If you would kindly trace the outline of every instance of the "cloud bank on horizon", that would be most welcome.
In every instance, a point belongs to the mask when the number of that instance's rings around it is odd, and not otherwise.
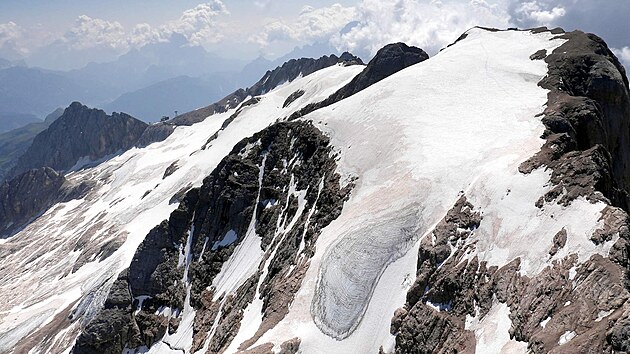
[[[603,37],[626,66],[630,68],[630,29],[626,18],[630,11],[630,1],[562,0],[364,0],[329,2],[319,6],[311,6],[304,0],[292,2],[293,7],[277,0],[231,1],[211,0],[196,5],[180,13],[174,13],[172,19],[156,25],[141,22],[126,26],[116,20],[106,20],[93,13],[82,14],[64,31],[53,31],[40,24],[24,24],[11,20],[0,23],[0,57],[12,60],[25,59],[29,64],[58,69],[84,66],[87,62],[112,60],[131,49],[154,43],[169,42],[175,33],[190,46],[200,45],[216,52],[228,52],[233,48],[253,57],[261,53],[271,56],[280,56],[296,46],[315,44],[324,44],[339,51],[349,51],[368,60],[379,48],[389,43],[400,41],[420,47],[432,54],[455,40],[461,33],[476,25],[502,28],[513,27],[526,28],[539,26],[562,27],[568,30],[578,29],[595,33]]]

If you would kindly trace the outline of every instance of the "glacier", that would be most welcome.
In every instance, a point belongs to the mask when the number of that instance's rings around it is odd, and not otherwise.
[[[550,92],[538,84],[549,72],[546,62],[529,58],[541,50],[551,53],[567,41],[548,31],[493,31],[473,27],[461,39],[429,59],[402,70],[349,97],[299,118],[311,122],[331,140],[342,182],[353,189],[339,216],[320,231],[311,258],[304,255],[306,231],[319,199],[319,192],[312,208],[306,208],[306,190],[321,192],[325,181],[300,190],[292,176],[287,194],[298,203],[293,218],[287,221],[289,200],[260,200],[265,159],[259,167],[259,188],[249,228],[208,288],[214,291],[212,300],[220,304],[215,322],[205,334],[204,346],[196,353],[205,353],[216,331],[226,299],[250,278],[256,276],[254,297],[244,310],[239,327],[225,354],[265,347],[278,354],[283,344],[298,337],[300,353],[362,353],[393,352],[397,343],[390,326],[397,310],[403,307],[418,270],[418,254],[422,243],[434,237],[434,230],[463,195],[484,220],[467,238],[458,240],[452,251],[458,250],[459,263],[478,261],[498,269],[518,259],[518,275],[532,279],[566,258],[576,254],[574,270],[595,256],[607,257],[619,235],[596,245],[590,236],[603,227],[606,202],[578,198],[568,205],[546,202],[538,208],[537,201],[554,187],[550,182],[552,171],[542,167],[524,175],[518,167],[543,148],[545,127],[541,120]],[[179,206],[170,199],[180,191],[199,186],[238,142],[290,116],[310,103],[321,102],[353,79],[364,67],[335,65],[285,83],[263,95],[251,106],[234,108],[190,126],[179,126],[166,140],[141,148],[134,148],[96,166],[72,172],[66,177],[73,181],[92,180],[97,184],[84,198],[55,205],[13,237],[0,241],[0,352],[11,352],[18,344],[33,343],[31,352],[70,352],[79,332],[101,307],[118,274],[128,267],[145,236]],[[308,267],[286,315],[279,322],[256,337],[263,321],[261,290],[280,245],[301,216],[307,219],[296,257]],[[486,315],[465,316],[464,328],[474,334],[477,353],[528,353],[527,343],[511,337],[510,306],[495,299]],[[128,353],[192,353],[196,309],[191,306],[189,286],[184,309],[166,309],[161,315],[180,317],[179,328],[147,348],[126,349]],[[269,207],[284,207],[277,220],[270,248],[264,249],[256,229],[256,214]],[[203,246],[202,254],[231,245],[241,236],[231,229],[220,242]],[[189,284],[188,267],[193,260],[190,243],[180,246],[185,252],[178,265],[185,268],[184,279],[172,279]],[[553,255],[548,254],[556,232],[564,229],[568,236],[566,245]],[[568,331],[559,340],[560,346],[576,339],[576,332]],[[298,91],[304,92],[284,108],[286,98]],[[597,311],[599,321],[612,315],[612,310]],[[166,178],[163,172],[174,163],[179,167]],[[241,154],[247,156],[256,144],[248,144]],[[539,324],[543,330],[553,322],[550,317]],[[239,112],[226,127],[222,124]],[[297,157],[284,165],[296,164]]]

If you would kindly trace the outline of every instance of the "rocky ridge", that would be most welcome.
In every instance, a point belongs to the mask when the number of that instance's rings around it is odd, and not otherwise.
[[[201,188],[189,191],[178,208],[169,219],[152,230],[138,249],[127,274],[118,279],[111,290],[103,310],[86,327],[77,341],[74,353],[102,352],[116,353],[127,347],[151,346],[164,337],[165,333],[174,334],[182,323],[173,314],[191,307],[195,309],[193,329],[195,334],[191,349],[195,351],[205,346],[207,353],[223,352],[236,335],[246,307],[257,301],[262,301],[263,323],[250,341],[252,343],[285,316],[295,293],[299,288],[320,229],[332,221],[340,211],[349,188],[339,189],[339,176],[334,172],[336,165],[327,138],[308,122],[277,123],[239,143],[204,182]],[[231,270],[244,273],[224,275],[227,260],[254,238],[258,238],[261,257],[252,267],[253,273],[248,275],[247,268]],[[220,282],[230,282],[229,276],[243,280],[234,283],[235,288],[224,289]],[[293,344],[287,343],[287,352],[295,352],[300,340]],[[215,334],[206,340],[206,334],[211,331]],[[115,289],[130,289],[122,293]]]
[[[291,115],[288,120],[296,119],[318,109],[331,105],[348,97],[401,70],[412,65],[419,63],[429,58],[428,54],[419,48],[407,45],[403,43],[393,43],[387,45],[379,50],[361,73],[356,76],[352,81],[324,100],[320,102],[310,104]]]
[[[55,203],[61,202],[81,197],[89,188],[90,182],[75,185],[71,182],[66,180],[64,176],[49,167],[38,168],[26,172],[9,181],[4,182],[0,184],[0,238],[9,237],[42,213]]]
[[[147,124],[123,113],[115,113],[109,117],[103,110],[91,109],[75,101],[64,112],[62,116],[57,119],[45,130],[37,135],[28,149],[18,160],[15,167],[7,175],[14,177],[32,168],[49,167],[59,171],[66,171],[124,151],[134,146],[147,127]]]
[[[138,146],[145,146],[153,142],[163,140],[171,134],[175,126],[183,125],[188,126],[198,122],[213,114],[225,112],[231,108],[235,108],[248,97],[256,97],[268,92],[279,85],[283,83],[292,81],[300,76],[306,76],[314,72],[330,66],[338,64],[349,65],[363,65],[361,59],[349,53],[346,52],[339,56],[333,54],[329,56],[323,56],[317,59],[310,58],[292,59],[273,70],[267,71],[265,75],[251,87],[243,89],[239,89],[213,104],[181,115],[168,121],[151,125],[147,130],[138,143]]]

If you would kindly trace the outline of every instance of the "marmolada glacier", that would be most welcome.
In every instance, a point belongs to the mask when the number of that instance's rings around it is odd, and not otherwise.
[[[76,102],[33,140],[0,187],[0,353],[285,353],[630,353],[630,99],[625,69],[599,36],[558,29],[500,30],[479,27],[471,29],[431,58],[421,49],[397,42],[383,47],[367,65],[351,54],[292,60],[269,72],[254,86],[236,91],[217,103],[150,126],[120,112],[110,115]]]

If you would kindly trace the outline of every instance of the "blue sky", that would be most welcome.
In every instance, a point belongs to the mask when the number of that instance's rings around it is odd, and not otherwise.
[[[261,54],[270,58],[281,56],[296,46],[318,43],[340,50],[349,50],[363,56],[369,56],[385,44],[400,41],[421,47],[431,54],[451,42],[467,29],[475,25],[506,27],[560,26],[568,30],[579,28],[602,36],[626,64],[630,64],[630,26],[626,25],[630,11],[630,1],[564,0],[367,0],[282,1],[278,0],[112,0],[106,1],[84,0],[22,0],[0,2],[0,57],[13,60],[24,59],[28,64],[60,69],[80,66],[90,61],[109,61],[131,49],[152,43],[168,41],[173,32],[181,34],[193,45],[201,45],[222,56],[252,59]]]

